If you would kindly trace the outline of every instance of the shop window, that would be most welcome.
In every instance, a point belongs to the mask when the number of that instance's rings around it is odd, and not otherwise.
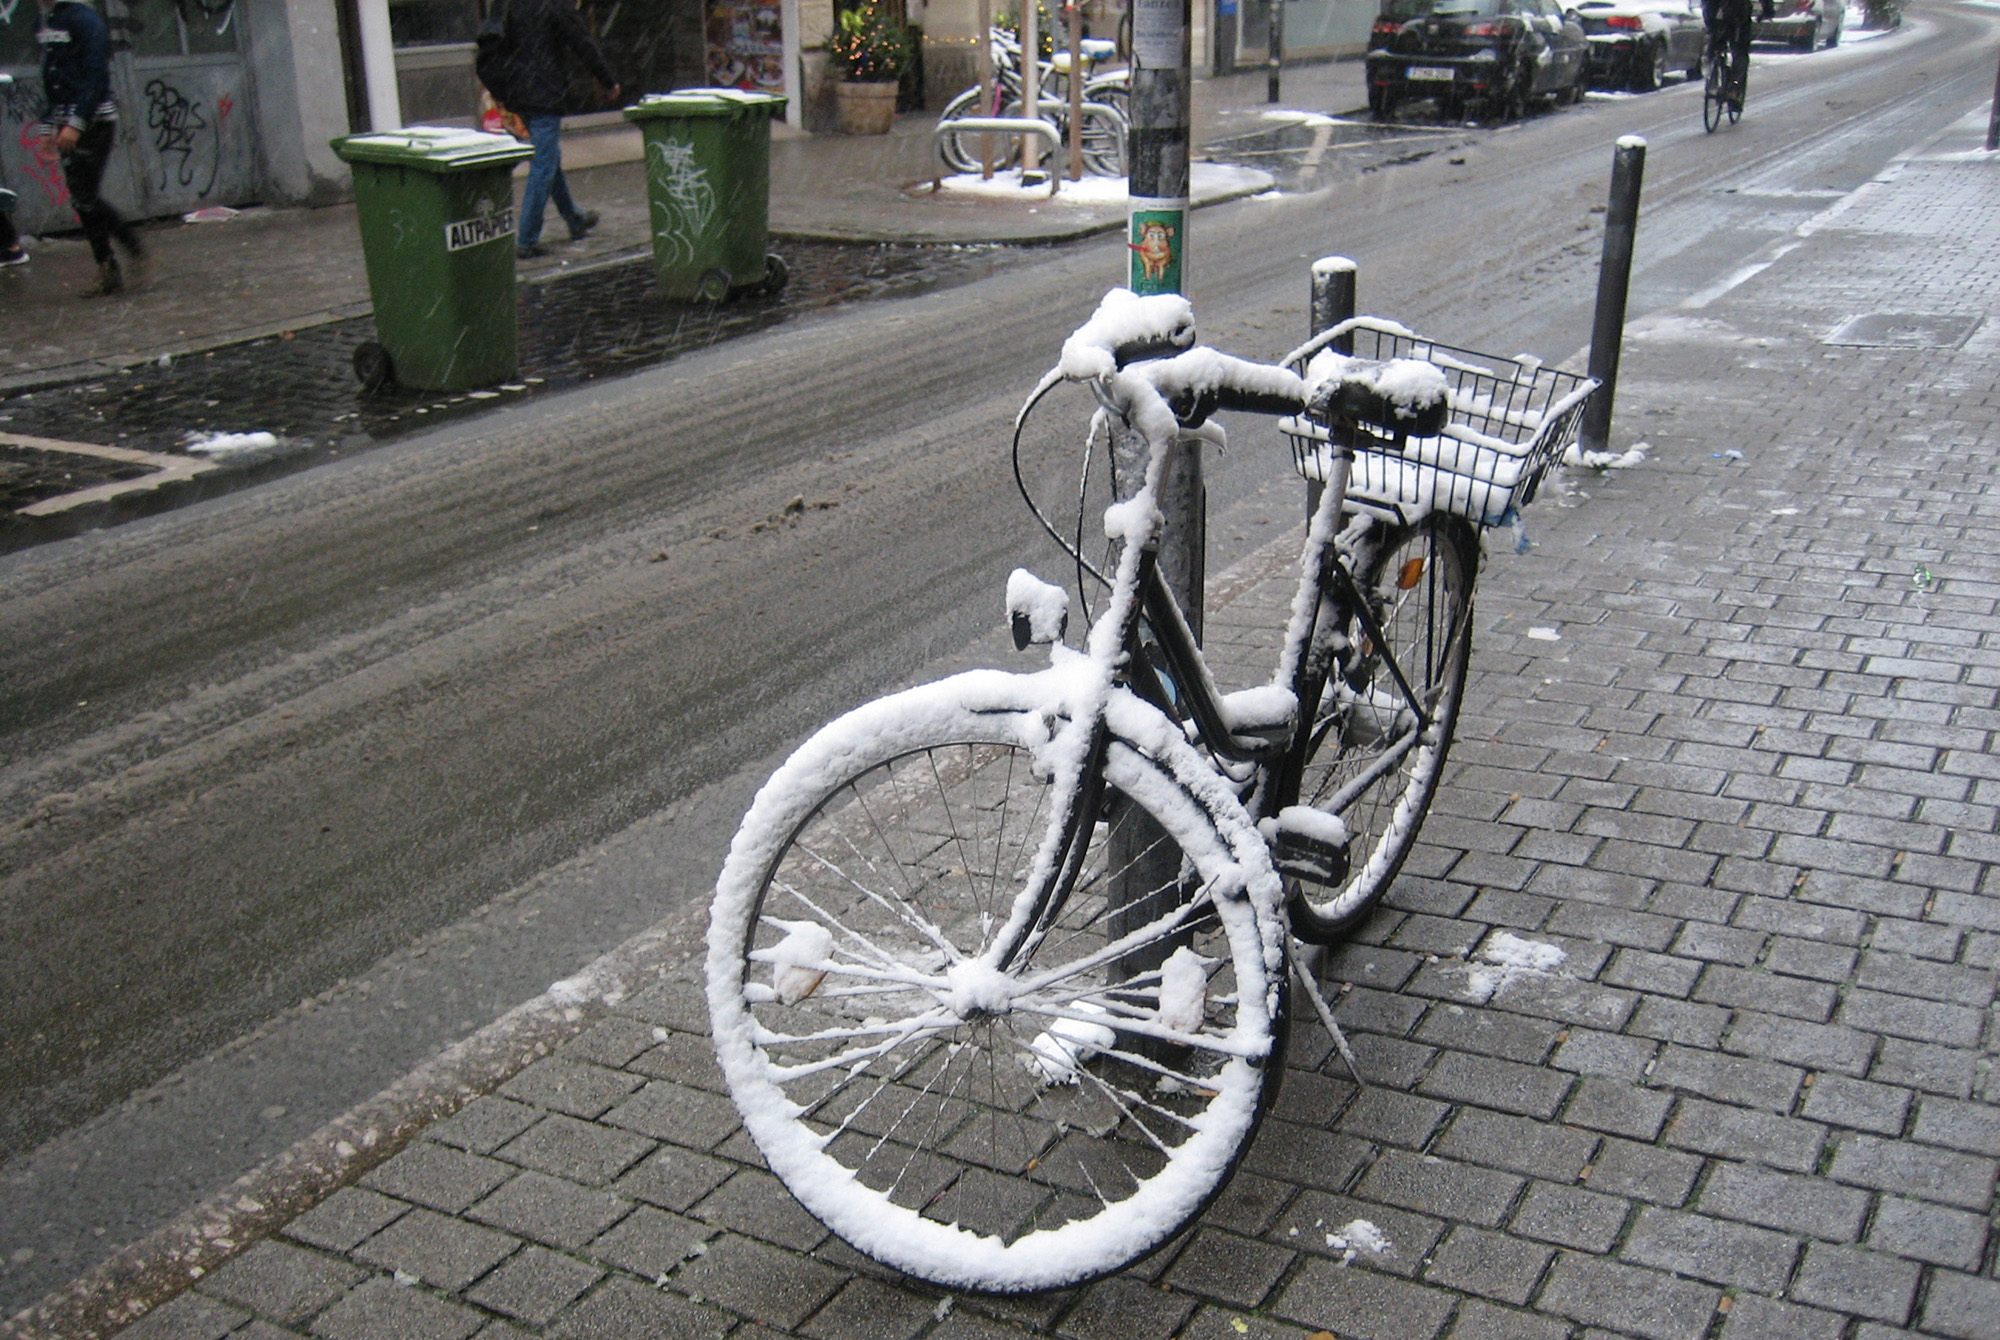
[[[479,7],[476,0],[391,0],[389,8],[392,39],[396,47],[423,46],[474,42],[479,20]]]

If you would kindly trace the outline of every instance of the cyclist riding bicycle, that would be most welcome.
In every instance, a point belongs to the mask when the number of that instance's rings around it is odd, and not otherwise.
[[[1728,54],[1728,67],[1731,72],[1731,94],[1740,112],[1744,90],[1743,86],[1756,17],[1771,18],[1774,12],[1774,0],[1703,0],[1703,13],[1709,52]]]

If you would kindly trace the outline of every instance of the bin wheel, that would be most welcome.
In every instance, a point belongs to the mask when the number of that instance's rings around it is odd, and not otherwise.
[[[697,282],[696,295],[699,300],[711,303],[720,303],[728,297],[731,287],[729,275],[720,269],[712,269],[703,273]]]
[[[782,258],[775,254],[767,254],[765,261],[765,274],[762,283],[763,291],[767,294],[775,295],[784,289],[789,279],[788,266]]]
[[[364,341],[355,348],[353,356],[353,368],[364,389],[370,392],[379,392],[395,383],[395,373],[392,360],[382,345],[374,341]]]

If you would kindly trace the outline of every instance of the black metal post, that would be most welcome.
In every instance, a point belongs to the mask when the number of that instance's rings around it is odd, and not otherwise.
[[[1995,90],[1989,121],[1989,126],[1984,148],[1990,152],[2000,148],[2000,68],[1997,68]]]
[[[1588,406],[1579,434],[1583,450],[1601,452],[1608,448],[1647,144],[1643,138],[1629,135],[1618,140],[1615,150],[1589,362],[1589,374],[1603,384]]]
[[[1280,101],[1280,75],[1283,47],[1284,5],[1286,0],[1269,0],[1267,75],[1267,103],[1275,104]]]
[[[1357,267],[1353,260],[1340,256],[1328,256],[1315,261],[1312,267],[1308,335],[1316,335],[1354,316],[1356,312]],[[1322,482],[1309,480],[1307,484],[1306,515],[1309,523],[1317,511],[1325,486]],[[1337,352],[1352,356],[1354,344],[1351,332],[1335,339],[1330,346]]]

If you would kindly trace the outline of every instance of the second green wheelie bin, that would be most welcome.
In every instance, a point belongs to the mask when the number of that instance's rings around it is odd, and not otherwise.
[[[531,156],[533,150],[511,137],[458,129],[412,126],[401,130],[353,135],[333,140],[333,148],[352,167],[359,223],[379,345],[363,344],[354,355],[357,374],[373,389],[393,382],[414,389],[445,391],[472,389],[513,378],[518,370],[515,270],[516,216],[511,177],[515,165]]]
[[[767,252],[770,174],[770,122],[787,104],[784,97],[729,88],[697,88],[647,96],[623,112],[642,132],[658,285],[664,296],[674,299],[720,301],[733,291],[755,286],[775,292],[787,278],[783,261]]]

